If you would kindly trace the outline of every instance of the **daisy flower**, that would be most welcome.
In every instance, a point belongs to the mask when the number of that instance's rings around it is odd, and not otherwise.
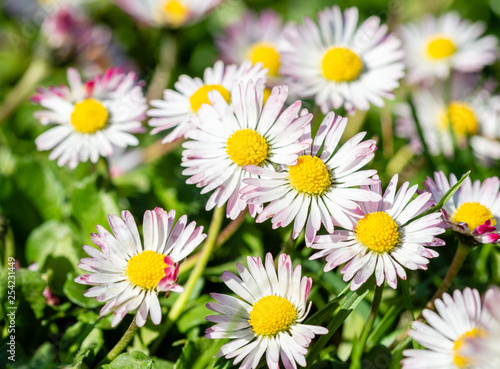
[[[287,86],[276,86],[264,106],[263,102],[264,81],[258,80],[256,85],[251,81],[247,84],[235,83],[231,92],[232,108],[218,91],[209,92],[209,97],[212,105],[203,104],[199,112],[199,120],[195,121],[197,129],[188,132],[188,136],[191,140],[184,143],[182,166],[187,167],[182,173],[191,177],[185,182],[202,187],[202,194],[214,191],[206,205],[207,210],[227,204],[226,211],[229,218],[234,219],[248,206],[239,193],[243,178],[253,177],[252,173],[242,170],[247,165],[254,165],[258,168],[273,168],[273,164],[282,165],[292,165],[296,163],[300,152],[310,146],[311,140],[307,138],[299,139],[309,125],[312,118],[312,114],[298,115],[302,104],[298,100],[282,112],[288,93]],[[250,205],[249,209],[252,216],[259,210],[259,206]]]
[[[405,51],[405,60],[408,70],[407,80],[411,83],[432,82],[436,79],[443,80],[448,78],[451,70],[469,73],[479,71],[486,65],[492,64],[497,58],[497,38],[492,35],[481,37],[485,30],[485,25],[481,22],[472,23],[463,19],[455,12],[449,12],[437,17],[428,14],[425,19],[418,23],[411,23],[402,27],[401,34]]]
[[[500,96],[496,95],[488,99],[487,111],[488,110],[493,118],[491,119],[480,121],[481,129],[480,127],[481,135],[471,136],[470,144],[475,154],[484,161],[495,161],[500,159]]]
[[[336,151],[337,146],[347,124],[347,119],[330,112],[323,120],[311,147],[303,151],[296,164],[283,167],[278,171],[250,165],[243,167],[246,171],[260,177],[242,180],[249,186],[242,189],[243,199],[253,205],[271,202],[259,215],[255,220],[259,223],[271,217],[273,228],[286,227],[295,219],[292,234],[293,239],[297,238],[305,226],[305,244],[310,247],[322,223],[329,233],[334,232],[334,225],[351,226],[349,217],[358,213],[360,209],[356,201],[380,201],[380,195],[371,191],[353,187],[375,183],[371,176],[376,175],[376,170],[359,170],[373,158],[376,147],[374,139],[361,142],[367,132],[358,133]],[[302,138],[311,139],[310,128]]]
[[[327,335],[328,331],[325,327],[302,324],[309,312],[312,303],[307,301],[312,285],[312,279],[305,276],[301,278],[301,265],[293,269],[291,258],[284,254],[279,256],[277,275],[272,255],[267,253],[264,265],[260,257],[247,257],[248,270],[238,262],[237,266],[238,272],[241,278],[229,272],[223,272],[222,280],[239,298],[217,293],[210,294],[219,303],[209,302],[207,308],[223,315],[208,315],[206,319],[217,324],[206,330],[206,337],[215,339],[230,338],[234,340],[222,346],[216,356],[224,356],[229,359],[235,357],[234,361],[235,365],[243,361],[239,368],[255,369],[265,352],[268,368],[279,369],[280,356],[285,369],[296,369],[296,363],[303,367],[306,365],[307,348],[315,335]]]
[[[211,11],[217,6],[225,0],[113,0],[116,4],[140,22],[144,23],[151,26],[164,27],[170,27],[175,28],[192,24],[198,21]]]
[[[494,319],[488,327],[488,334],[474,337],[475,338],[467,340],[463,348],[463,352],[467,355],[473,368],[484,369],[496,369],[500,367],[500,308],[500,288],[497,286],[493,286],[488,289],[484,296],[484,307]]]
[[[451,87],[446,88],[443,84],[435,84],[429,88],[419,88],[413,94],[413,99],[417,116],[426,145],[431,155],[436,156],[442,153],[447,157],[453,157],[454,150],[453,139],[450,131],[451,127],[459,148],[465,150],[469,144],[469,138],[473,137],[492,136],[491,132],[500,118],[500,110],[492,104],[492,97],[486,87],[477,85],[478,76],[455,74],[451,81]],[[416,152],[422,152],[422,144],[419,138],[415,122],[409,104],[399,104],[396,112],[398,116],[396,133],[401,137],[409,138],[412,146]],[[487,157],[489,152],[476,143],[474,153],[478,156]],[[449,88],[451,96],[447,97]]]
[[[137,226],[130,211],[123,211],[121,217],[109,214],[108,218],[113,234],[109,233],[104,227],[97,225],[98,234],[91,234],[91,239],[101,250],[86,245],[82,247],[90,257],[81,259],[79,267],[92,273],[76,277],[75,282],[87,285],[96,285],[83,293],[87,297],[94,297],[101,302],[108,301],[99,312],[103,316],[114,310],[112,326],[116,326],[128,312],[138,309],[136,316],[136,324],[140,327],[144,325],[149,314],[153,323],[159,325],[162,315],[158,297],[158,293],[183,292],[183,288],[177,284],[179,268],[178,263],[193,251],[206,237],[201,226],[197,227],[195,222],[187,223],[187,216],[183,215],[175,224],[175,210],[168,212],[160,208],[145,211],[143,223],[144,246],[141,242]]]
[[[391,288],[397,288],[397,275],[402,279],[406,279],[405,267],[411,270],[427,269],[428,259],[438,256],[437,252],[425,247],[445,245],[443,241],[435,237],[445,231],[440,225],[442,222],[440,213],[430,214],[413,221],[411,219],[421,214],[429,208],[431,194],[427,193],[420,195],[412,201],[411,199],[417,190],[417,185],[410,187],[407,181],[396,192],[399,175],[395,175],[391,180],[385,192],[379,201],[360,203],[361,214],[352,219],[352,224],[344,230],[336,230],[331,234],[317,236],[312,248],[320,251],[312,255],[310,259],[326,257],[325,273],[344,263],[348,262],[341,271],[344,281],[352,280],[351,285],[351,290],[357,290],[371,275],[375,274],[376,284],[381,287],[385,279]],[[361,187],[382,195],[382,186],[380,181],[375,185]]]
[[[239,64],[246,60],[250,60],[254,64],[261,62],[268,71],[270,77],[277,77],[279,73],[280,61],[280,50],[282,47],[284,26],[280,15],[272,10],[267,9],[258,14],[248,11],[238,23],[229,26],[225,31],[225,35],[215,40],[221,54],[221,59],[228,63],[232,63]]]
[[[384,98],[394,98],[393,90],[399,86],[398,80],[404,76],[404,66],[401,60],[403,56],[400,39],[387,32],[387,25],[381,25],[378,17],[372,16],[358,27],[358,9],[354,7],[346,10],[342,13],[338,5],[321,11],[318,15],[318,26],[309,18],[304,18],[304,25],[296,27],[293,32],[286,32],[285,37],[290,44],[282,54],[282,74],[288,77],[291,90],[300,97],[313,97],[324,113],[342,107],[352,113],[354,109],[369,110],[370,103],[380,107],[384,105]]]
[[[461,186],[450,199],[442,208],[443,217],[445,222],[453,231],[463,235],[471,237],[478,243],[500,243],[499,239],[500,237],[496,227],[500,219],[500,195],[499,190],[500,182],[497,177],[486,178],[482,184],[478,179],[472,183],[470,177],[467,177]],[[428,192],[432,193],[433,200],[437,203],[450,188],[458,182],[454,174],[450,175],[449,182],[443,171],[434,172],[434,179],[429,177],[423,182]]]
[[[470,368],[471,361],[463,347],[471,340],[486,336],[492,320],[491,316],[483,305],[478,290],[467,288],[462,292],[456,289],[451,297],[446,292],[441,299],[436,299],[435,304],[437,312],[426,309],[421,313],[428,323],[428,325],[418,321],[413,322],[413,328],[408,334],[426,349],[409,349],[402,352],[406,358],[401,361],[402,369],[457,369]]]
[[[186,137],[187,132],[195,127],[193,121],[198,118],[198,112],[203,104],[210,104],[208,97],[209,91],[218,91],[227,102],[231,102],[231,96],[230,91],[235,80],[246,82],[251,80],[256,81],[260,78],[265,80],[267,71],[259,64],[252,66],[251,62],[247,61],[243,63],[239,66],[235,65],[226,65],[221,61],[217,61],[213,68],[206,68],[203,79],[197,78],[192,78],[186,75],[180,76],[178,82],[175,83],[175,90],[165,90],[163,99],[149,101],[153,108],[147,112],[151,118],[148,124],[155,128],[151,131],[151,135],[168,129],[175,128],[163,139],[162,143],[172,142],[182,137]]]
[[[133,146],[137,145],[139,141],[132,133],[143,131],[141,121],[144,117],[147,107],[146,100],[142,92],[142,84],[136,82],[136,73],[123,74],[119,68],[110,68],[102,75],[83,83],[80,75],[77,70],[70,68],[67,72],[69,86],[54,86],[48,89],[42,89],[33,97],[33,101],[47,109],[35,112],[35,116],[45,125],[51,123],[57,125],[38,137],[35,142],[38,150],[49,150],[53,149],[49,156],[51,160],[57,159],[58,165],[62,166],[66,164],[71,168],[75,168],[79,162],[91,161],[96,163],[100,156],[107,157],[113,154],[114,146],[120,147]]]

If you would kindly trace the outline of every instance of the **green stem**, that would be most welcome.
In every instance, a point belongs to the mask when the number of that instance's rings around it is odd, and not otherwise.
[[[368,289],[361,291],[351,291],[347,294],[342,303],[335,311],[332,319],[327,327],[329,333],[321,336],[311,348],[307,356],[307,364],[306,369],[310,369],[316,358],[327,343],[349,315],[364,298],[368,292]]]
[[[415,319],[414,314],[412,302],[410,289],[408,281],[406,279],[402,279],[401,281],[401,285],[404,299],[405,307],[407,312],[410,316],[412,321]]]
[[[48,63],[42,59],[34,59],[29,66],[22,77],[19,81],[8,94],[0,107],[0,124],[2,124],[13,112],[18,106],[29,98],[35,87],[46,75],[50,68]]]
[[[297,240],[292,238],[292,233],[289,238],[283,245],[279,254],[279,255],[284,254],[285,254],[289,255],[293,249],[296,244]],[[278,260],[278,258],[275,259]]]
[[[419,122],[417,114],[416,109],[412,100],[410,96],[408,99],[408,103],[410,107],[413,119],[414,119],[415,125],[416,126],[418,135],[422,145],[424,155],[425,155],[429,164],[431,171],[432,172],[436,171],[435,163],[434,162],[432,156],[431,156],[426,143],[423,133],[422,128]]]
[[[426,306],[427,309],[433,309],[435,300],[442,297],[443,293],[447,291],[454,279],[458,272],[461,268],[468,255],[473,248],[465,244],[459,240],[457,250],[455,254],[454,258],[442,283],[434,295],[431,299]],[[420,320],[422,316],[421,313],[418,319]]]
[[[120,340],[115,346],[107,355],[96,367],[99,367],[114,360],[125,348],[130,342],[138,329],[136,322],[136,318],[135,316],[132,322]]]
[[[243,211],[242,211],[238,217],[230,222],[220,233],[217,240],[214,250],[216,250],[224,244],[239,228],[243,223],[248,212],[248,207]],[[183,262],[179,269],[179,276],[189,271],[195,266],[197,261],[200,257],[202,252],[201,251],[187,259],[185,262]]]
[[[163,91],[168,85],[172,72],[176,65],[178,49],[175,34],[163,33],[162,31],[159,56],[158,60],[159,60],[158,64],[154,71],[153,75],[149,84],[149,88],[147,92],[147,99],[149,100],[161,98]],[[171,29],[170,32],[174,32]]]
[[[219,208],[215,208],[209,229],[207,238],[205,242],[200,256],[184,287],[184,291],[177,299],[169,312],[167,319],[161,330],[159,335],[151,349],[151,353],[154,353],[159,347],[164,337],[173,324],[180,316],[184,311],[184,309],[198,280],[204,272],[209,260],[215,246],[224,217],[225,211],[225,206]]]
[[[361,369],[361,358],[365,348],[368,337],[372,330],[375,321],[378,316],[378,311],[382,297],[383,289],[383,285],[376,287],[371,309],[365,325],[364,326],[357,344],[353,347],[353,351],[351,356],[351,360],[350,369]]]

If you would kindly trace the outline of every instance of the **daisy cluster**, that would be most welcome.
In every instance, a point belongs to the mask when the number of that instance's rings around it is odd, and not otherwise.
[[[374,106],[382,112],[395,108],[395,134],[405,142],[412,155],[422,155],[433,165],[466,157],[473,166],[493,166],[500,157],[500,101],[493,82],[482,79],[480,72],[498,59],[498,42],[480,22],[472,23],[451,12],[392,28],[375,15],[363,19],[357,7],[330,6],[298,23],[285,21],[276,11],[246,12],[213,39],[220,57],[199,76],[182,74],[155,97],[152,79],[135,68],[133,61],[113,62],[120,54],[111,52],[112,36],[86,18],[85,4],[69,1],[36,3],[33,10],[45,13],[41,28],[46,47],[57,54],[60,62],[77,61],[98,45],[97,62],[78,69],[67,68],[67,84],[38,89],[31,101],[43,108],[33,115],[44,125],[53,125],[34,140],[38,151],[50,151],[48,159],[75,170],[81,163],[112,162],[111,178],[147,164],[150,141],[162,135],[156,145],[178,149],[185,183],[199,189],[205,210],[222,209],[232,225],[248,213],[252,223],[268,223],[274,229],[283,228],[289,239],[276,258],[270,253],[246,257],[247,265],[238,263],[220,276],[233,295],[213,292],[206,308],[218,314],[205,317],[215,324],[204,331],[207,339],[227,339],[214,356],[230,359],[241,368],[256,369],[265,363],[270,369],[306,367],[309,347],[318,334],[331,338],[334,331],[307,321],[314,295],[313,278],[303,275],[302,265],[293,266],[292,256],[306,257],[326,274],[335,269],[354,297],[371,288],[381,291],[387,284],[392,295],[418,270],[426,270],[446,244],[442,236],[448,229],[469,251],[482,244],[500,244],[500,180],[495,176],[474,180],[436,170],[419,186],[408,181],[408,173],[377,170],[373,164],[381,139],[368,130],[350,129]],[[217,237],[183,215],[176,220],[176,210],[145,210],[141,228],[129,210],[107,217],[111,232],[99,224],[90,239],[96,246],[83,245],[86,256],[77,265],[87,272],[73,279],[76,283],[91,286],[83,295],[104,303],[99,316],[113,315],[111,326],[116,327],[130,312],[135,315],[132,325],[160,324],[165,310],[158,295],[185,292],[179,276],[183,261],[189,257],[197,263],[195,269],[201,276],[213,250],[190,256],[201,244],[211,245]],[[439,295],[415,322],[407,334],[424,348],[405,349],[401,368],[500,368],[500,340],[499,289],[491,286],[481,299],[479,290],[469,288]],[[159,28],[158,34],[176,33],[231,5],[219,0],[113,0],[116,6],[130,16],[138,29]],[[187,297],[177,297],[171,312],[187,301],[197,281],[185,285]],[[117,190],[119,206],[135,203]],[[172,325],[170,312],[166,328],[153,332],[160,339]],[[374,296],[371,315],[377,314],[378,304]],[[138,206],[144,211],[150,202]]]

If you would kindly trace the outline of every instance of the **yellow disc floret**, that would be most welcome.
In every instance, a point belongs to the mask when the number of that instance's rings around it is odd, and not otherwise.
[[[355,233],[358,241],[373,251],[379,253],[387,253],[392,251],[400,242],[400,236],[397,223],[394,220],[387,212],[373,212],[367,214],[361,219],[358,222],[355,228]]]
[[[240,166],[251,165],[259,165],[269,157],[269,146],[265,138],[255,131],[251,129],[243,129],[237,131],[229,137],[226,143],[226,152],[234,163]]]
[[[280,64],[280,54],[272,44],[264,42],[256,43],[249,48],[247,52],[247,58],[254,64],[261,62],[265,68],[267,68],[270,75],[274,76],[278,75]]]
[[[478,133],[479,125],[474,112],[468,104],[461,102],[453,101],[449,103],[447,111],[443,120],[442,120],[444,127],[442,128],[448,129],[450,121],[454,132],[457,136],[474,135]]]
[[[290,183],[297,191],[317,196],[322,194],[330,187],[332,182],[330,173],[325,163],[317,156],[305,155],[299,157],[296,165],[289,167],[289,175]]]
[[[427,45],[427,55],[430,59],[437,60],[443,59],[452,55],[456,52],[456,47],[454,43],[450,39],[443,37],[437,37],[429,41]]]
[[[347,48],[337,47],[332,47],[323,56],[321,67],[323,76],[328,79],[337,82],[349,82],[355,80],[360,74],[363,68],[363,63],[360,57],[355,53]]]
[[[156,288],[161,279],[165,278],[165,270],[168,266],[164,261],[165,255],[150,250],[146,250],[130,258],[127,264],[126,274],[130,282],[141,288],[148,289]]]
[[[109,114],[106,108],[98,101],[92,98],[89,98],[75,104],[74,109],[70,117],[72,125],[74,126],[75,130],[81,133],[94,133],[104,128],[108,122]]]
[[[211,105],[207,94],[212,91],[218,91],[229,104],[230,98],[230,92],[224,87],[220,85],[203,85],[191,96],[189,100],[193,111],[197,112],[202,105],[202,104],[206,104]]]
[[[189,9],[182,1],[174,0],[166,0],[162,7],[163,13],[167,22],[168,23],[173,26],[179,26],[183,24],[186,20],[189,14]]]
[[[248,321],[256,335],[263,336],[274,336],[281,332],[285,332],[289,330],[292,325],[296,322],[297,316],[297,310],[291,302],[285,298],[274,295],[270,295],[262,298],[253,304]]]
[[[469,340],[474,339],[480,337],[486,337],[487,334],[485,330],[481,328],[473,328],[473,329],[463,334],[454,342],[453,353],[453,362],[460,368],[466,368],[470,365],[470,361],[467,356],[463,355],[461,352],[464,345]]]
[[[496,220],[493,216],[490,210],[485,206],[477,202],[468,202],[462,204],[456,211],[453,216],[451,220],[455,223],[463,222],[467,224],[471,232],[479,226],[484,224],[487,220],[491,220],[491,225],[496,225]]]

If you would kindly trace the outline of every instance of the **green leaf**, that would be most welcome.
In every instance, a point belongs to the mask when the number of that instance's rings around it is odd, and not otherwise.
[[[45,298],[42,294],[46,284],[39,272],[23,269],[17,269],[15,272],[15,300],[7,298],[11,289],[7,288],[8,284],[8,275],[6,270],[1,277],[0,296],[1,306],[5,321],[6,319],[6,314],[12,311],[9,307],[15,308],[16,316],[16,327],[19,327],[33,324],[33,320],[42,318],[46,304]],[[12,300],[13,304],[10,303]]]
[[[355,291],[350,291],[341,302],[327,328],[329,332],[328,334],[320,336],[316,343],[311,348],[307,356],[307,368],[310,368],[317,356],[336,331],[343,323],[360,302],[362,301],[369,291],[368,287],[363,287],[359,290]]]
[[[437,204],[429,209],[425,212],[415,217],[409,221],[407,222],[410,223],[424,216],[440,211],[442,208],[450,199],[454,194],[461,186],[467,177],[470,175],[471,171],[469,170],[468,172],[464,174],[460,180],[446,192]]]
[[[26,259],[28,263],[38,263],[40,272],[49,272],[49,286],[57,293],[61,293],[68,274],[69,273],[76,273],[77,266],[84,251],[73,242],[73,231],[67,224],[52,220],[44,223],[31,232],[26,243]]]
[[[147,355],[139,351],[134,351],[130,353],[122,353],[117,357],[109,364],[102,366],[102,369],[153,369],[153,360]]]
[[[199,298],[193,302],[194,307],[183,313],[177,322],[177,327],[181,333],[185,333],[191,329],[202,324],[206,324],[207,322],[205,318],[208,315],[212,312],[206,307],[206,303],[213,300],[210,296],[204,295]]]
[[[213,357],[225,341],[223,340],[213,340],[202,337],[187,341],[180,356],[175,365],[175,369],[207,369],[209,362],[213,360]]]
[[[19,187],[32,202],[40,214],[45,220],[54,219],[60,220],[63,218],[65,191],[63,186],[56,176],[54,172],[50,167],[39,162],[25,159],[18,164],[16,175],[16,181]]]
[[[76,184],[72,194],[71,203],[72,213],[81,226],[81,233],[85,243],[90,243],[90,233],[96,232],[96,226],[99,225],[109,229],[107,217],[108,214],[114,214],[119,215],[120,213],[116,198],[113,194],[104,191],[97,188],[95,176],[87,178]]]
[[[63,286],[63,292],[70,301],[77,305],[85,308],[92,309],[102,305],[102,303],[98,301],[94,298],[85,297],[83,294],[90,286],[79,284],[74,281],[76,274],[71,274],[71,273],[67,275],[67,278]]]
[[[362,357],[361,364],[361,369],[370,369],[374,368],[381,369],[389,369],[391,364],[391,353],[385,346],[381,345],[377,345],[368,353]]]
[[[460,180],[447,191],[438,203],[438,204],[433,207],[429,209],[428,213],[433,213],[439,211],[449,200],[461,186],[466,179],[470,175],[471,171],[470,170],[462,176]]]

